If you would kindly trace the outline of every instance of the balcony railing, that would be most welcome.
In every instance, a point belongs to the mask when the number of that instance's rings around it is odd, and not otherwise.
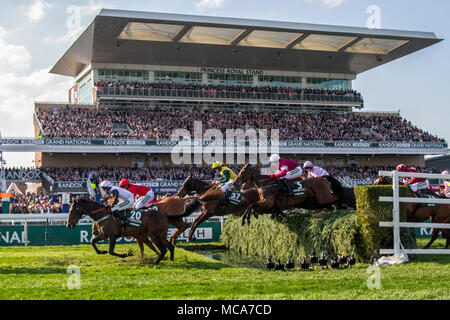
[[[114,97],[118,96],[129,97],[141,97],[191,99],[207,99],[252,100],[292,101],[305,102],[325,102],[348,103],[362,104],[363,100],[361,96],[332,94],[314,94],[292,93],[253,92],[231,91],[209,90],[164,89],[146,88],[106,87],[97,87],[97,93],[99,97],[103,96]]]

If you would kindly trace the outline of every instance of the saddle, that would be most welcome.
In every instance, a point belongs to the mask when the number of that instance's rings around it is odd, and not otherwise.
[[[429,193],[427,192],[423,192],[423,190],[418,190],[417,192],[413,192],[415,197],[420,198],[429,198],[433,199],[435,198],[439,198],[441,197],[436,194],[431,194],[434,192],[430,191]],[[434,207],[438,204],[426,203],[422,203],[424,204],[418,204],[419,206],[426,207]]]
[[[135,227],[140,227],[142,224],[142,214],[145,209],[144,207],[143,209],[135,210],[128,210],[128,209],[124,211],[117,211],[113,213],[113,216],[118,219],[122,222],[122,227],[124,227],[128,225]]]
[[[240,204],[242,200],[242,196],[241,192],[231,192],[229,189],[225,194],[223,201],[225,205],[231,204],[234,205],[238,205]]]
[[[282,179],[278,179],[277,181],[279,189],[281,190],[283,194],[285,194],[290,197],[291,196],[299,196],[304,195],[306,191],[304,187],[304,181],[300,179],[294,179],[290,180]]]

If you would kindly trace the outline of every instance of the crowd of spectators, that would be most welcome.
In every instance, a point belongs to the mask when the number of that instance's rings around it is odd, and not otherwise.
[[[369,115],[357,113],[340,114],[330,113],[318,113],[308,114],[273,112],[215,112],[196,109],[171,111],[160,109],[130,109],[124,110],[102,109],[94,110],[90,109],[72,108],[68,107],[56,108],[52,111],[37,111],[37,115],[42,127],[42,136],[52,138],[56,137],[77,138],[97,137],[101,138],[120,137],[155,140],[170,139],[175,129],[187,129],[193,137],[194,131],[194,121],[201,121],[203,130],[215,128],[222,131],[225,138],[227,129],[266,129],[270,137],[270,129],[279,129],[280,140],[311,141],[387,141],[410,142],[444,142],[446,141],[420,129],[398,115],[376,114]],[[132,132],[114,132],[112,123],[126,123]]]
[[[272,93],[290,95],[312,95],[335,96],[343,96],[361,98],[361,94],[355,90],[349,89],[334,89],[312,88],[294,88],[278,86],[262,86],[240,85],[224,85],[210,84],[180,83],[160,82],[156,83],[152,82],[136,82],[114,81],[94,81],[98,92],[102,92],[102,88],[141,89],[153,89],[176,90],[199,91],[212,94],[214,97],[216,93],[225,92],[250,93]]]
[[[51,195],[38,194],[26,193],[25,195],[13,193],[13,197],[11,199],[10,208],[10,212],[15,214],[38,213],[44,214],[55,213],[62,213],[62,208],[61,198],[60,196],[55,199]]]
[[[146,181],[158,179],[161,180],[184,180],[187,176],[191,175],[196,178],[204,180],[209,180],[214,177],[214,173],[212,169],[199,167],[186,168],[182,167],[141,168],[121,167],[107,168],[109,167],[102,167],[98,168],[49,168],[43,169],[53,180],[60,181],[86,181],[91,172],[97,172],[101,178],[112,181],[119,181],[126,178],[135,181]]]
[[[218,178],[214,170],[207,167],[173,167],[151,168],[130,168],[118,167],[112,168],[102,167],[100,168],[48,168],[43,170],[52,178],[57,181],[85,181],[91,172],[97,172],[102,179],[106,179],[112,181],[119,181],[125,178],[136,182],[140,182],[155,180],[184,180],[190,175],[196,178],[204,180],[212,180]],[[394,167],[365,167],[350,166],[346,167],[324,167],[332,176],[339,177],[348,177],[352,179],[377,179],[379,171],[391,171],[395,169]],[[418,168],[421,172],[432,173],[440,173],[439,171],[432,169]],[[243,167],[238,165],[230,165],[229,167],[237,173]]]

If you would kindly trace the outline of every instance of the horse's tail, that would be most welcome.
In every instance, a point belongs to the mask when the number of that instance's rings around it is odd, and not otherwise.
[[[356,209],[356,199],[355,195],[354,190],[353,188],[343,188],[344,193],[343,194],[343,198],[341,199],[342,203],[346,205],[351,208]]]
[[[331,183],[331,187],[333,191],[339,198],[341,202],[349,207],[354,208],[356,208],[356,199],[355,197],[353,188],[344,188],[339,181],[335,178],[331,176],[326,176],[326,179]]]
[[[169,220],[177,219],[189,216],[190,215],[198,209],[201,205],[201,204],[200,200],[196,199],[194,199],[185,209],[185,210],[182,214],[178,215],[172,215],[168,216]]]

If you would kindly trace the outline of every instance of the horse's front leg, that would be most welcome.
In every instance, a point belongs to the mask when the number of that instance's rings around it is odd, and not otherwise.
[[[96,243],[98,242],[106,239],[106,235],[104,234],[100,234],[100,235],[93,237],[91,241],[91,245],[92,245],[97,254],[106,254],[109,252],[105,250],[102,250],[102,251],[97,248]]]
[[[195,237],[193,237],[194,234],[196,229],[198,228],[199,224],[206,220],[211,216],[212,216],[206,209],[193,223],[189,232],[188,238],[188,242],[194,241],[196,240]]]
[[[114,250],[116,243],[117,237],[113,236],[112,236],[110,237],[109,238],[109,254],[117,257],[124,258],[130,256],[127,254],[118,254],[114,252]]]
[[[245,224],[245,222],[246,220],[248,225],[250,223],[249,218],[249,216],[251,212],[253,209],[254,204],[250,204],[246,209],[243,214],[242,219],[241,226],[244,226]]]
[[[428,243],[424,248],[424,249],[428,249],[432,244],[438,237],[439,231],[441,230],[437,229],[433,229],[432,234],[432,236],[429,242]]]

